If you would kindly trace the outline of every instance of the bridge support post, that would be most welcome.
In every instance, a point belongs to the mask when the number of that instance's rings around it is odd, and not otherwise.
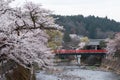
[[[81,55],[77,55],[76,58],[77,56],[77,62],[79,66],[81,63]]]

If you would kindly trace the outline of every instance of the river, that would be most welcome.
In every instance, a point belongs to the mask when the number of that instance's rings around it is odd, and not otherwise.
[[[81,69],[80,67],[76,66],[61,66],[63,67],[59,66],[59,70],[60,69],[62,70],[59,72],[55,72],[53,73],[44,71],[40,71],[40,72],[36,74],[37,80],[120,80],[120,75],[118,75],[112,72],[109,72],[97,70],[89,69],[90,70],[86,69]]]

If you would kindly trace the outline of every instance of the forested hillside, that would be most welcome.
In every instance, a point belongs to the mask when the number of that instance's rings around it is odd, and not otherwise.
[[[111,36],[116,32],[120,32],[120,23],[113,20],[108,19],[107,17],[103,18],[92,16],[85,17],[81,15],[70,16],[66,16],[54,15],[55,18],[58,18],[56,21],[57,24],[64,26],[65,30],[66,28],[66,33],[75,33],[79,35],[88,36],[90,38],[106,38]]]

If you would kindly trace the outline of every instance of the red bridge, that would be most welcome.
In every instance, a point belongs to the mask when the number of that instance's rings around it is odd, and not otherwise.
[[[104,49],[98,50],[67,50],[63,49],[61,50],[54,50],[54,53],[58,55],[60,54],[61,55],[77,55],[90,54],[96,55],[101,54],[106,54],[108,52]]]

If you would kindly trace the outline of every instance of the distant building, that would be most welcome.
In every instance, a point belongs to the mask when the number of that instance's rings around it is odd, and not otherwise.
[[[96,50],[101,49],[100,44],[100,42],[106,40],[104,39],[89,39],[89,41],[87,45],[86,43],[85,49],[95,49]]]

